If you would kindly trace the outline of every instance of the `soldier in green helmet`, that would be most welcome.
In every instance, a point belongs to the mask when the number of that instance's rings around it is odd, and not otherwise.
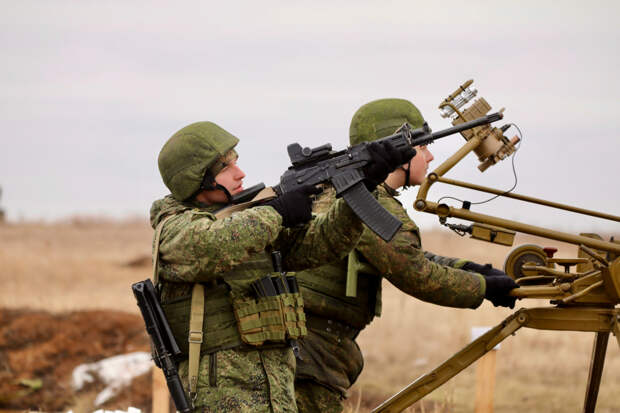
[[[230,204],[231,197],[243,190],[244,173],[237,164],[237,138],[212,122],[198,122],[179,130],[164,145],[158,159],[160,173],[171,194],[153,203],[150,213],[152,226],[155,230],[153,246],[154,278],[163,308],[177,342],[189,359],[180,363],[179,372],[185,388],[197,411],[222,412],[297,412],[293,386],[295,359],[289,345],[291,340],[305,335],[302,300],[293,293],[260,298],[253,289],[256,282],[273,272],[270,251],[281,251],[285,271],[314,267],[344,258],[357,242],[363,230],[363,225],[343,201],[338,201],[313,218],[311,196],[317,194],[317,188],[309,187],[287,193],[254,207],[235,212],[225,218],[219,213]],[[392,148],[376,145],[372,153],[373,159],[367,170],[368,182],[379,182],[406,159]]]
[[[301,359],[297,363],[295,386],[297,403],[300,413],[315,412],[342,412],[342,403],[347,391],[360,374],[363,366],[363,357],[355,340],[360,331],[381,313],[381,282],[383,277],[407,294],[431,303],[458,308],[477,308],[486,297],[495,305],[513,307],[515,299],[508,296],[508,292],[517,286],[506,274],[489,266],[484,266],[462,259],[442,257],[423,251],[419,229],[396,198],[399,189],[422,183],[434,155],[424,146],[415,148],[417,153],[411,160],[390,174],[376,190],[378,202],[404,224],[394,238],[386,243],[366,227],[355,249],[346,260],[296,274],[305,305],[307,334],[301,345]],[[354,145],[365,141],[370,142],[392,134],[406,122],[413,128],[421,127],[424,121],[418,109],[409,101],[400,99],[380,99],[364,105],[354,114],[350,127],[350,144]],[[321,213],[334,203],[333,191],[325,191],[315,203],[314,212]],[[354,296],[347,296],[347,278],[357,277],[357,287]],[[361,263],[364,269],[356,272]]]

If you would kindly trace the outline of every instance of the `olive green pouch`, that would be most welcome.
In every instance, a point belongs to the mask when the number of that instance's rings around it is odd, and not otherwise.
[[[306,323],[306,318],[303,306],[303,299],[300,293],[287,293],[279,296],[281,300],[284,313],[284,318],[286,327],[287,337],[293,339],[301,338],[307,334]]]
[[[303,299],[300,293],[285,293],[280,295],[254,298],[250,297],[232,297],[233,309],[242,341],[247,344],[255,346],[260,346],[266,343],[285,343],[287,339],[297,339],[307,334],[306,319],[303,309]]]
[[[277,342],[284,342],[286,337],[286,332],[280,296],[272,296],[270,297],[261,297],[257,299],[251,298],[241,298],[233,299],[233,309],[236,319],[241,339],[244,343],[255,346],[262,346],[266,341]]]

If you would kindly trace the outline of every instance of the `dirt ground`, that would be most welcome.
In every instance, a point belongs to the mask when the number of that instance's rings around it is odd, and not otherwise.
[[[5,409],[41,411],[65,411],[72,410],[77,413],[93,411],[92,403],[96,395],[103,387],[101,383],[95,382],[74,393],[71,387],[71,377],[74,368],[81,364],[95,362],[111,356],[139,351],[149,351],[148,338],[140,318],[136,315],[115,311],[93,310],[54,314],[45,311],[0,309],[0,408]],[[109,410],[126,410],[129,406],[141,409],[145,413],[151,412],[152,395],[151,391],[152,377],[150,372],[136,378],[115,397],[97,408]],[[370,410],[386,398],[384,394],[363,393],[358,389],[353,391],[346,402],[347,410],[353,412]],[[445,412],[445,406],[434,400],[411,407],[410,412]],[[35,380],[41,380],[40,387],[33,385]]]
[[[80,364],[93,362],[116,355],[139,351],[149,351],[148,339],[141,320],[136,315],[115,311],[80,311],[57,314],[34,310],[22,310],[0,309],[0,407],[7,409],[24,409],[48,411],[65,411],[93,397],[96,392],[102,390],[101,384],[93,384],[74,394],[71,388],[71,380],[73,369]],[[134,381],[131,391],[126,391],[101,407],[112,409],[134,406],[145,410],[150,407],[150,377],[141,377]],[[40,386],[32,384],[34,380],[41,380]]]
[[[131,283],[150,277],[150,247],[152,231],[145,221],[74,220],[54,223],[0,223],[0,409],[32,409],[44,411],[66,411],[71,408],[76,413],[93,411],[92,402],[102,385],[96,383],[74,395],[69,384],[74,366],[123,353],[148,350],[147,337],[130,289]],[[362,332],[358,340],[365,357],[364,371],[350,393],[347,405],[348,412],[367,412],[417,377],[429,371],[469,342],[472,326],[493,326],[512,312],[486,303],[476,310],[459,310],[431,305],[408,297],[384,281],[383,315]],[[503,342],[497,355],[495,409],[497,413],[520,411],[539,413],[581,411],[593,337],[591,333],[555,332],[524,330]],[[446,230],[423,233],[425,248],[441,255],[466,257],[481,263],[490,262],[500,269],[510,248],[461,238]],[[410,411],[442,413],[473,412],[475,369],[475,364],[424,399],[423,403]],[[620,413],[620,351],[613,336],[609,343],[597,408],[598,413]],[[151,377],[147,374],[134,380],[131,386],[103,407],[126,410],[130,405],[150,413]],[[526,243],[559,247],[558,257],[572,256],[574,246],[519,236],[515,245]],[[549,305],[541,300],[523,300],[517,307],[532,307]],[[39,390],[30,380],[42,380]]]

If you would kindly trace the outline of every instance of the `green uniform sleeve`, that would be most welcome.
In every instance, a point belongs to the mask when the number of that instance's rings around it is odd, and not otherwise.
[[[285,229],[276,247],[280,247],[284,253],[285,259],[284,263],[287,270],[298,270],[316,267],[343,259],[354,248],[360,237],[364,227],[360,220],[342,199],[338,199],[327,208],[324,213],[319,213],[302,229]],[[314,211],[321,211],[321,205],[315,206]]]
[[[439,305],[464,308],[477,308],[484,299],[485,282],[481,275],[441,265],[427,258],[421,248],[421,241],[418,228],[408,216],[405,210],[397,200],[381,190],[378,199],[383,206],[403,222],[403,226],[391,242],[387,243],[366,228],[356,248],[362,254],[367,261],[377,269],[379,273],[404,292],[425,301]]]
[[[461,268],[468,260],[456,258],[442,256],[432,253],[428,251],[424,251],[424,255],[427,259],[436,263],[440,265],[455,268]]]
[[[224,273],[247,260],[250,255],[262,251],[277,239],[281,231],[282,218],[272,207],[264,206],[241,211],[221,220],[216,220],[212,214],[204,212],[186,211],[170,219],[163,228],[160,245],[160,265],[166,265],[165,275],[170,281],[203,282],[216,278],[218,274]]]

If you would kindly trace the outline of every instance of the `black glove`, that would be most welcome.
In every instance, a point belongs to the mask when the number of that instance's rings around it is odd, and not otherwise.
[[[516,300],[516,297],[512,297],[507,294],[514,288],[519,288],[519,285],[510,277],[502,271],[497,269],[493,268],[491,264],[482,265],[469,261],[460,268],[467,271],[479,273],[485,278],[486,286],[485,298],[492,302],[495,307],[500,306],[514,308]]]
[[[520,286],[511,278],[507,274],[502,275],[484,276],[486,284],[485,298],[492,302],[495,307],[501,306],[504,307],[514,308],[516,300],[516,297],[509,296],[508,293],[512,290]]]
[[[500,276],[507,275],[503,271],[493,268],[491,264],[480,265],[474,262],[468,261],[461,268],[467,271],[479,273],[485,276]]]
[[[291,227],[305,223],[311,219],[312,205],[312,200],[309,196],[321,193],[322,189],[309,185],[293,191],[285,193],[278,197],[268,201],[264,205],[272,207],[283,217],[283,227]]]
[[[368,144],[367,149],[371,157],[371,162],[365,166],[364,171],[366,177],[365,184],[369,191],[373,191],[380,183],[384,182],[388,175],[393,171],[404,164],[408,163],[413,156],[417,153],[413,148],[409,147],[403,151],[397,150],[393,145],[388,142],[378,143],[380,142],[372,142]]]

